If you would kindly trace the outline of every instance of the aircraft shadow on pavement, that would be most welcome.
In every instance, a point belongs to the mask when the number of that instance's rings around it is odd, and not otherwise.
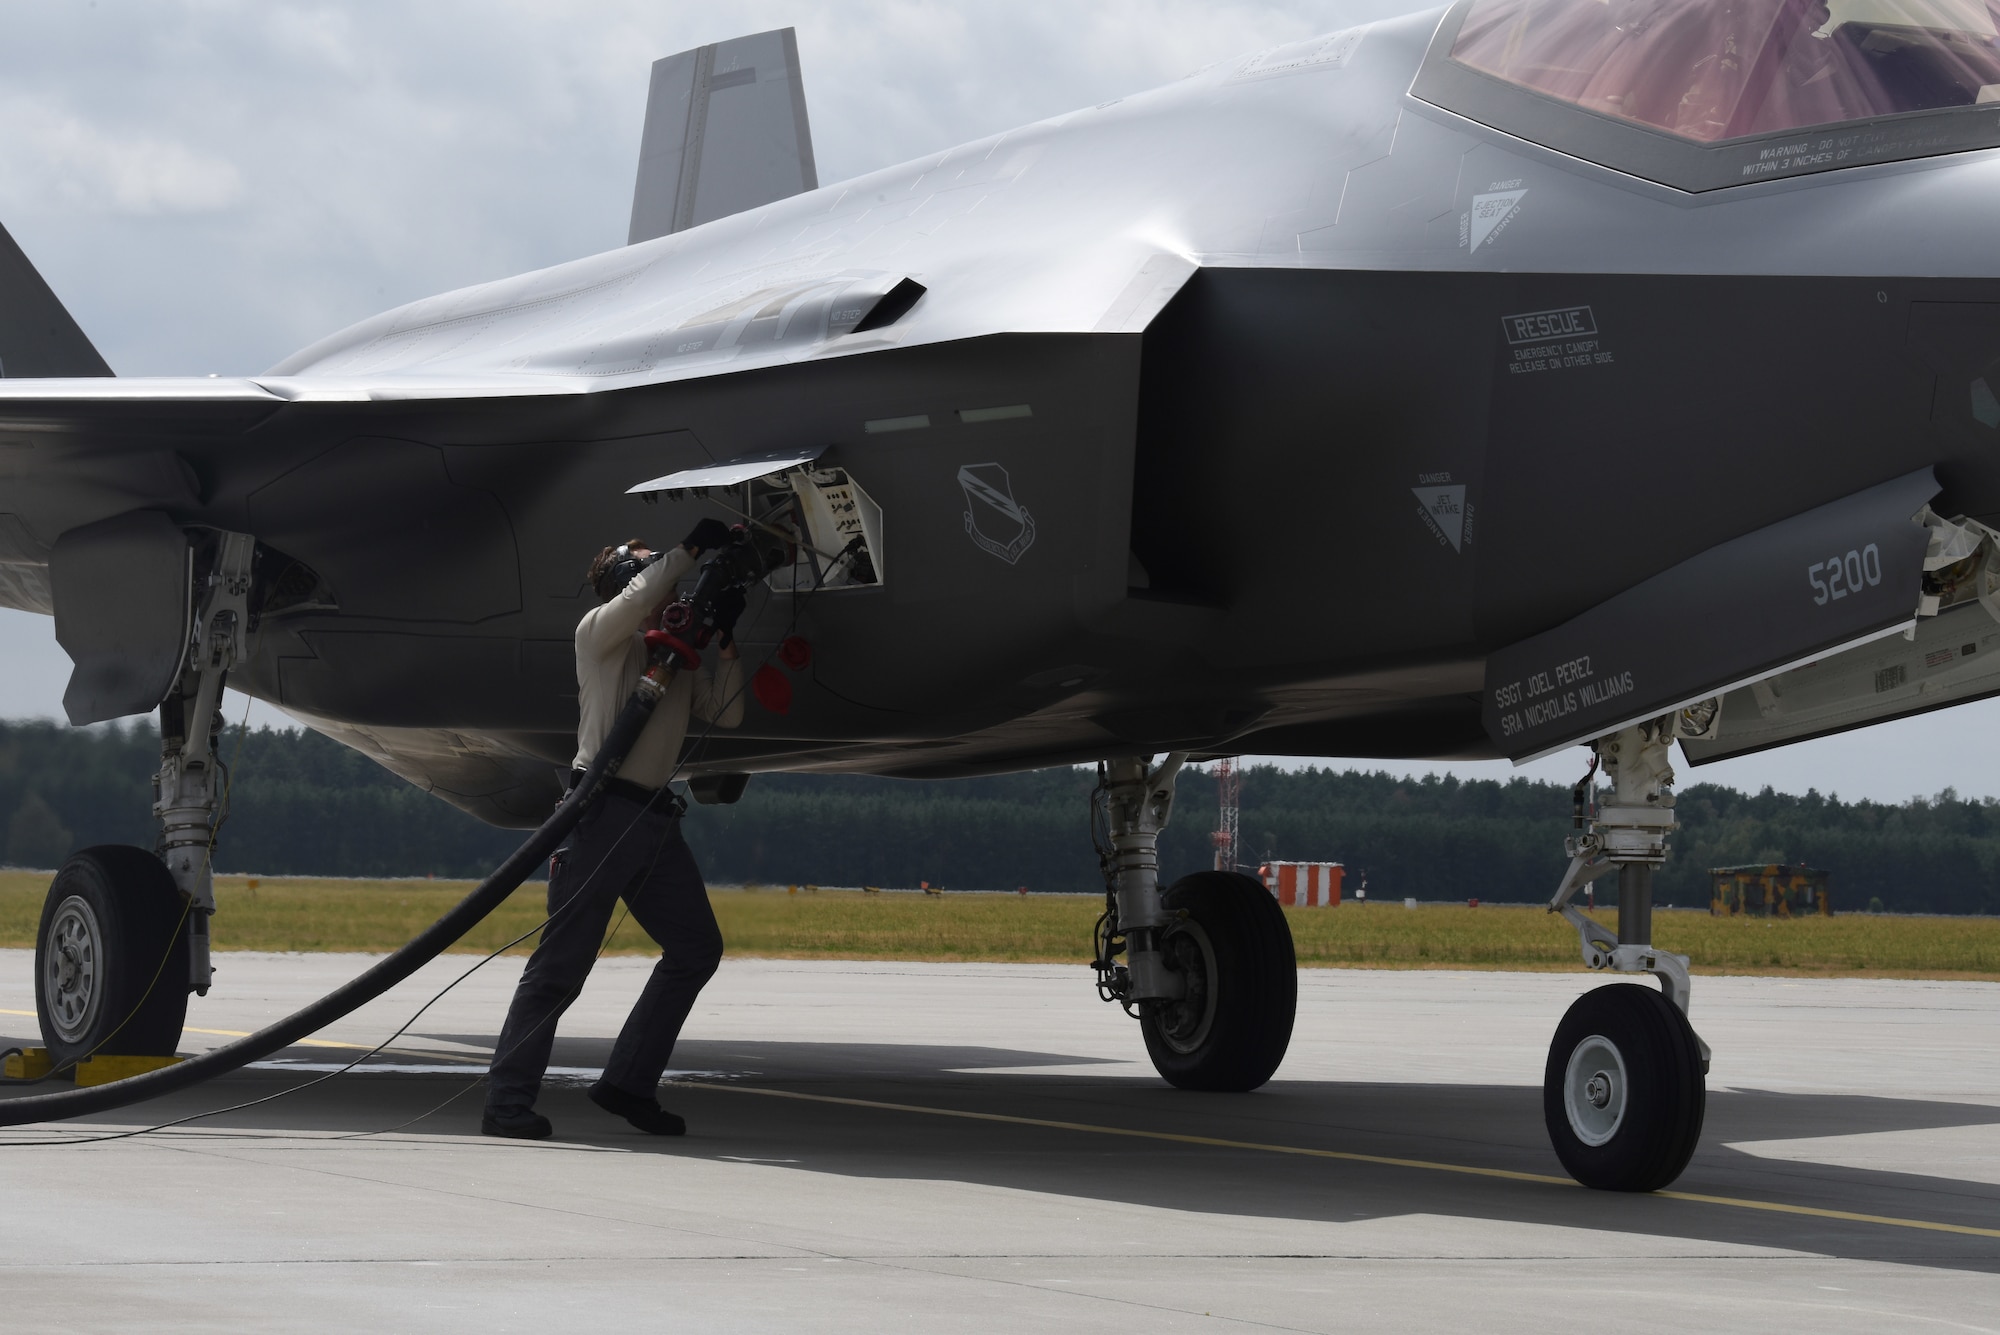
[[[1543,1129],[1540,1090],[1517,1086],[1278,1081],[1248,1096],[1174,1091],[1139,1064],[982,1046],[730,1041],[683,1041],[673,1067],[712,1074],[662,1092],[665,1103],[688,1116],[693,1134],[683,1141],[639,1138],[586,1103],[578,1080],[551,1080],[540,1105],[556,1121],[559,1141],[539,1148],[796,1161],[797,1171],[868,1178],[952,1181],[1204,1214],[1353,1224],[1425,1214],[1752,1247],[2000,1273],[2000,1239],[1386,1165],[767,1097],[699,1087],[705,1082],[1233,1141],[1562,1176]],[[1673,1191],[1986,1228],[2000,1227],[2000,1185],[1756,1156],[1730,1144],[2000,1124],[2000,1108],[1924,1100],[1732,1090],[1711,1092],[1701,1149]],[[201,1119],[210,1131],[312,1132],[406,1129],[415,1134],[475,1133],[481,1093],[475,1066],[465,1072],[340,1078],[265,1105]],[[287,1077],[264,1069],[146,1105],[144,1115],[164,1119],[266,1093]],[[559,1038],[552,1066],[601,1069],[611,1040]],[[1027,1067],[1126,1066],[1123,1075],[1035,1074]],[[135,1109],[69,1123],[133,1125]],[[431,1039],[490,1046],[491,1035],[425,1035]],[[326,1050],[300,1048],[284,1055],[324,1063]],[[1356,1234],[1357,1251],[1379,1252],[1380,1241]],[[1532,1256],[1544,1244],[1523,1237],[1517,1255]]]
[[[1208,1213],[1347,1222],[1429,1213],[1592,1229],[2000,1273],[2000,1240],[1392,1166],[1198,1146],[691,1090],[669,1090],[664,1097],[688,1115],[696,1135],[684,1143],[639,1142],[662,1153],[801,1159],[800,1170],[884,1178],[936,1178]],[[1017,1068],[1084,1065],[1093,1059],[972,1047],[685,1041],[676,1052],[676,1068],[746,1073],[742,1082],[809,1093],[1563,1176],[1544,1129],[1540,1090],[1528,1087],[1279,1081],[1251,1095],[1194,1094],[1172,1089],[1150,1075],[1036,1075]],[[2000,1185],[1761,1157],[1730,1144],[2000,1124],[2000,1108],[1924,1100],[1731,1090],[1711,1092],[1702,1146],[1675,1191],[1987,1228],[2000,1227]],[[608,1040],[559,1042],[558,1060],[573,1066],[601,1066]],[[709,1142],[705,1121],[735,1147]]]

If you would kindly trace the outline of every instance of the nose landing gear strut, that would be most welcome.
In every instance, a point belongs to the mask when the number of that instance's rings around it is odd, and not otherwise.
[[[1565,842],[1572,861],[1549,906],[1578,929],[1584,961],[1592,969],[1655,975],[1662,991],[1626,984],[1592,989],[1573,1004],[1559,1025],[1545,1067],[1544,1113],[1552,1143],[1565,1168],[1583,1185],[1609,1190],[1653,1191],[1678,1178],[1692,1156],[1703,1124],[1709,1051],[1686,1018],[1691,992],[1687,957],[1656,949],[1651,942],[1653,873],[1666,859],[1668,838],[1675,826],[1671,745],[1677,736],[1700,736],[1714,726],[1718,702],[1711,701],[1619,731],[1596,742],[1593,770],[1578,787],[1578,835]],[[1615,934],[1574,907],[1571,899],[1586,885],[1615,869],[1618,874],[1618,928]],[[1599,764],[1611,784],[1608,802],[1586,814],[1586,795]]]

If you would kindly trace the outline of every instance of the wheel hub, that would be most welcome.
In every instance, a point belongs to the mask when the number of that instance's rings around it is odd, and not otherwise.
[[[56,1034],[66,1042],[80,1041],[94,1022],[102,999],[100,976],[103,956],[102,931],[92,907],[79,896],[70,896],[59,905],[50,925],[45,956],[44,1005]]]
[[[1214,951],[1206,933],[1196,922],[1184,921],[1171,928],[1161,946],[1167,965],[1185,981],[1186,995],[1174,1000],[1157,1003],[1158,1034],[1172,1050],[1185,1054],[1195,1051],[1205,1042],[1214,1023],[1216,1004]]]
[[[1610,1141],[1620,1128],[1627,1105],[1629,1086],[1625,1065],[1617,1046],[1601,1035],[1590,1035],[1578,1043],[1569,1060],[1564,1081],[1563,1100],[1570,1127],[1582,1143],[1596,1148]]]

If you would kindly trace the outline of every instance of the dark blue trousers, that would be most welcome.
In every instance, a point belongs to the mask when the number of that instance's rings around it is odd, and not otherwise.
[[[501,1116],[532,1109],[548,1064],[558,1019],[579,994],[600,950],[616,902],[622,898],[638,924],[663,951],[614,1045],[602,1079],[613,1088],[641,1097],[653,1097],[682,1027],[700,991],[720,963],[724,945],[698,867],[681,833],[679,816],[664,794],[650,808],[625,792],[605,792],[591,805],[557,859],[549,881],[548,902],[552,917],[524,971],[502,1029],[490,1071],[487,1111]]]

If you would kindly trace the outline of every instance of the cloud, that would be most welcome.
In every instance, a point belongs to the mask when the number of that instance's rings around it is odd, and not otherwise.
[[[821,179],[830,182],[1170,81],[1218,59],[1426,6],[1418,0],[818,0],[717,0],[700,6],[647,0],[429,0],[413,5],[254,0],[100,0],[0,6],[0,218],[121,374],[252,372],[346,324],[407,300],[612,248],[624,240],[650,62],[694,45],[779,26],[797,26]],[[2000,715],[1994,702],[1706,768],[1695,777],[1895,798],[1953,783],[1964,793],[1994,790],[1977,752],[1952,743]],[[0,611],[0,677],[16,702],[3,712],[56,713],[69,669],[43,618]]]
[[[1216,59],[1413,7],[1405,0],[1197,3],[1193,0],[1013,0],[851,0],[843,4],[729,0],[698,7],[623,0],[555,6],[521,0],[438,0],[398,6],[238,0],[100,0],[95,6],[0,6],[0,217],[121,374],[252,372],[351,322],[407,300],[613,248],[624,240],[650,63],[657,57],[736,34],[796,25],[821,179],[830,182],[1169,81]]]
[[[245,194],[242,175],[231,162],[167,137],[97,124],[36,97],[12,97],[0,102],[0,172],[10,183],[10,192],[35,196],[47,208],[86,213],[112,213],[136,216],[216,212],[237,204]]]

